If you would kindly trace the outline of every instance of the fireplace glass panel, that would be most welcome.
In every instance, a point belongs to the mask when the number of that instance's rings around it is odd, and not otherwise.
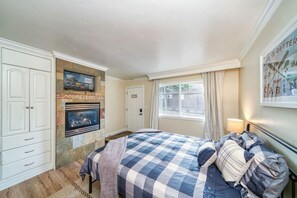
[[[84,111],[80,110],[74,110],[76,111],[71,111],[67,112],[68,116],[68,120],[67,130],[70,129],[74,129],[83,127],[88,126],[96,125],[99,123],[98,118],[98,110],[88,110]]]
[[[66,104],[65,129],[65,136],[67,137],[84,133],[92,131],[99,130],[100,128],[100,119],[99,104],[78,104],[68,103]]]

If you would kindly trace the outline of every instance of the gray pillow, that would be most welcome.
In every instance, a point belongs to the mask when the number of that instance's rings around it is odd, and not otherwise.
[[[229,140],[233,140],[234,141],[240,146],[242,146],[243,141],[240,137],[240,136],[237,135],[237,133],[232,132],[224,136],[219,140],[215,143],[215,147],[217,151],[218,153],[224,144],[225,142],[225,141]]]
[[[249,168],[246,172],[242,178],[240,183],[243,187],[247,189],[248,193],[252,196],[267,197],[278,197],[281,193],[287,184],[289,180],[289,170],[286,162],[283,156],[274,152],[263,145],[259,145],[252,148],[248,151],[255,154],[254,158]]]
[[[241,145],[243,149],[249,150],[255,146],[264,144],[266,142],[256,134],[252,132],[245,131],[245,132],[241,134],[239,138],[242,140],[242,145]]]

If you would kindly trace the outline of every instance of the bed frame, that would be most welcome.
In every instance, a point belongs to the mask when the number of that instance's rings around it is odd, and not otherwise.
[[[276,136],[267,130],[251,122],[248,122],[246,128],[247,131],[250,131],[251,126],[258,130],[264,134],[268,136],[283,146],[287,148],[297,155],[297,147],[288,143],[280,138]],[[289,178],[291,182],[292,185],[291,190],[292,198],[295,198],[296,196],[296,190],[295,188],[297,180],[297,175],[290,167],[289,169],[290,173]],[[91,195],[92,191],[92,183],[96,182],[98,180],[93,180],[91,176],[89,176],[89,192]],[[284,196],[284,190],[281,195],[281,198],[285,197]]]
[[[250,122],[248,122],[246,129],[247,131],[251,131],[250,130],[251,125],[253,127],[264,134],[268,136],[283,146],[290,150],[297,155],[297,147],[294,145],[292,145],[280,138],[276,136],[267,130],[254,123]],[[296,196],[296,189],[297,175],[295,171],[290,168],[289,169],[290,173],[289,178],[291,182],[292,185],[291,190],[292,198],[295,198]],[[281,195],[281,198],[285,197],[284,196],[284,190]]]

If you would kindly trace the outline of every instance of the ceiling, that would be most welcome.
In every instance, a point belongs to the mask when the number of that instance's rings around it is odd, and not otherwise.
[[[131,0],[50,0],[46,1],[34,0],[21,1],[17,0],[0,0],[0,37],[8,39],[48,51],[56,51],[95,63],[109,68],[107,74],[124,79],[139,77],[152,73],[178,69],[238,58],[241,50],[252,32],[270,0]]]

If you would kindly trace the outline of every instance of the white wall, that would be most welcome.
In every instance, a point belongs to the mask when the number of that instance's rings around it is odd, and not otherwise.
[[[159,118],[159,129],[168,132],[176,133],[193,136],[202,137],[203,137],[203,131],[204,121],[196,120],[191,120],[175,118]]]
[[[225,133],[229,133],[226,131],[227,125],[227,119],[230,118],[238,118],[239,116],[239,70],[241,69],[234,69],[230,70],[226,70],[225,73],[224,77],[223,96],[223,116]]]
[[[260,73],[259,56],[262,50],[277,36],[293,17],[297,15],[297,0],[284,0],[260,35],[242,62],[243,67],[240,71],[240,117],[249,121],[254,121],[283,139],[288,142],[296,146],[297,146],[297,129],[296,125],[297,119],[297,109],[266,107],[259,105],[260,97],[260,85],[259,81],[260,77]],[[297,172],[297,164],[293,165],[292,160],[297,161],[297,156],[285,151],[283,154],[286,155],[289,162]]]
[[[115,78],[108,76],[106,76],[105,87],[105,104],[105,136],[107,136],[113,133],[113,132],[117,132],[125,130],[125,82],[126,81]]]
[[[226,128],[226,122],[227,118],[238,118],[239,114],[238,107],[239,106],[238,99],[238,83],[239,81],[238,76],[239,74],[238,69],[232,69],[227,71],[226,69],[225,74],[223,100],[223,110],[224,128]],[[166,131],[171,132],[194,136],[203,137],[203,130],[204,122],[200,120],[191,120],[172,118],[159,118],[159,129]],[[130,80],[126,82],[126,86],[144,85],[145,89],[145,105],[144,112],[145,128],[149,127],[149,123],[150,111],[151,100],[152,82],[145,78],[140,80],[138,79],[134,80]],[[160,83],[182,81],[201,80],[201,74],[194,74],[196,75],[191,75],[179,77],[164,79],[160,80]]]

